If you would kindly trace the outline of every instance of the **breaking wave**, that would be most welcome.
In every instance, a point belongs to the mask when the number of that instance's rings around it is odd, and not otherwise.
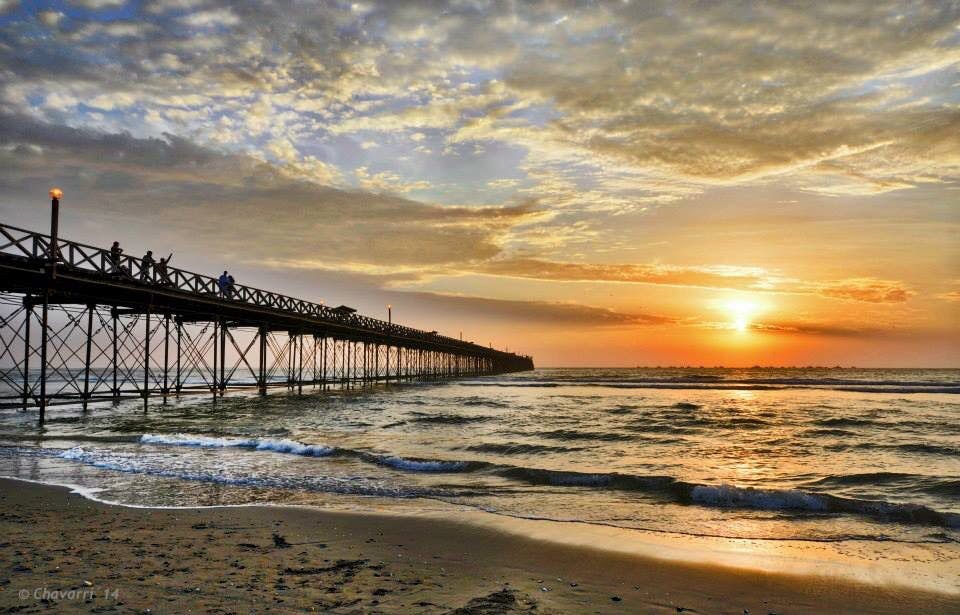
[[[867,517],[875,521],[930,525],[948,528],[960,528],[960,514],[940,511],[923,505],[856,498],[818,491],[823,488],[841,489],[859,485],[905,485],[919,480],[915,475],[884,472],[830,476],[792,488],[772,489],[692,483],[666,475],[640,475],[611,472],[564,471],[471,460],[422,459],[303,443],[290,440],[249,439],[200,436],[183,434],[167,435],[143,434],[140,443],[155,445],[234,448],[313,457],[349,457],[365,462],[413,473],[485,473],[533,486],[544,486],[609,489],[644,493],[660,500],[677,504],[709,507],[823,514],[851,514]],[[140,471],[111,460],[93,457],[89,451],[77,447],[61,452],[60,458],[80,461],[108,469]],[[926,491],[954,494],[958,481],[928,478],[923,484]],[[208,475],[186,476],[178,469],[174,476],[196,480],[208,480]],[[247,478],[236,478],[231,484],[248,485]],[[297,483],[267,486],[300,487]],[[166,469],[150,473],[165,475]],[[410,490],[401,490],[406,498]]]
[[[322,445],[312,445],[286,439],[242,439],[222,437],[212,437],[181,434],[165,435],[145,434],[140,437],[139,443],[144,444],[214,448],[244,448],[313,457],[322,457],[334,454],[338,449]]]

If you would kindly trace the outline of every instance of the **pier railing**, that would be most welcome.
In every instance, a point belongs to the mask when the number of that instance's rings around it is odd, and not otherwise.
[[[66,271],[82,271],[113,278],[124,283],[154,287],[283,311],[359,328],[389,336],[442,344],[452,346],[486,348],[454,338],[401,325],[358,314],[347,314],[320,303],[316,303],[240,284],[234,285],[228,297],[219,289],[218,278],[168,266],[165,274],[159,274],[154,266],[145,266],[143,259],[124,254],[115,260],[109,250],[90,245],[58,238],[56,259],[51,258],[50,237],[44,234],[0,223],[0,252],[38,263],[50,263]]]

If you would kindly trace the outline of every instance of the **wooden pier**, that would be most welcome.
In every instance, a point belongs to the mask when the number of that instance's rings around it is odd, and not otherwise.
[[[0,406],[38,407],[40,421],[50,404],[89,403],[139,397],[146,403],[153,397],[197,393],[219,396],[229,389],[250,388],[265,393],[274,386],[302,391],[304,387],[354,386],[365,383],[470,377],[534,369],[532,358],[356,314],[349,309],[336,308],[238,284],[226,297],[215,278],[169,267],[163,273],[132,256],[111,257],[110,250],[60,239],[54,222],[49,235],[0,224]]]

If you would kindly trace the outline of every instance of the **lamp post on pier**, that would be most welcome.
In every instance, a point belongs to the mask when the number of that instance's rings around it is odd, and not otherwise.
[[[50,286],[49,281],[44,290],[41,317],[40,365],[39,388],[39,421],[41,425],[44,423],[46,406],[48,402],[47,397],[47,356],[48,334],[48,321]],[[58,233],[59,201],[63,194],[61,189],[55,187],[48,190],[51,198],[51,219],[49,257],[51,279],[56,277],[56,266],[58,258],[57,241]],[[27,341],[29,354],[29,337]]]
[[[392,305],[388,303],[387,307],[388,311],[388,324],[392,324]]]
[[[49,190],[49,195],[51,198],[51,214],[49,259],[51,263],[52,273],[55,278],[56,266],[59,254],[57,246],[58,238],[59,204],[60,200],[63,196],[63,192],[60,188],[54,187]]]

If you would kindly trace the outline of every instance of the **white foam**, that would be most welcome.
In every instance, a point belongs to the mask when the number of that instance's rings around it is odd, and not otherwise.
[[[217,448],[235,447],[252,448],[257,446],[259,440],[251,439],[242,439],[191,435],[179,433],[181,434],[174,434],[165,435],[157,434],[143,434],[140,438],[140,443],[145,444],[159,444],[177,446],[206,447]]]
[[[389,466],[398,469],[417,472],[454,472],[462,470],[468,465],[464,462],[438,461],[429,461],[413,460],[400,457],[382,457],[377,460],[380,464]]]
[[[765,510],[794,510],[825,511],[829,509],[829,505],[824,499],[812,494],[797,490],[765,490],[750,488],[741,488],[728,485],[711,486],[703,485],[697,485],[691,491],[691,499],[695,502],[710,506],[754,508]]]
[[[284,439],[282,440],[267,440],[256,441],[256,450],[267,450],[276,452],[306,456],[322,457],[331,455],[335,452],[335,448],[322,445],[309,445],[296,441]]]
[[[335,452],[335,448],[322,445],[307,444],[293,440],[285,439],[245,439],[201,436],[185,434],[158,435],[154,434],[143,434],[139,440],[141,444],[156,444],[172,446],[206,447],[217,448],[248,448],[257,450],[305,456],[320,457],[331,455]]]

